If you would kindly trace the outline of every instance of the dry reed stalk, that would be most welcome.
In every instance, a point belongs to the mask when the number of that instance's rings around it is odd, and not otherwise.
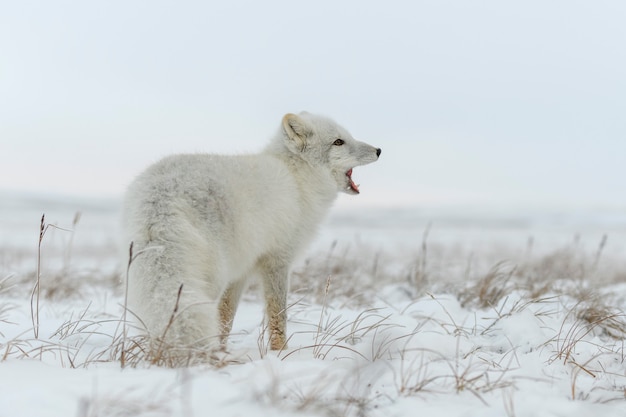
[[[41,268],[41,247],[44,236],[47,230],[47,226],[45,223],[45,214],[43,214],[40,223],[39,236],[37,250],[37,258],[36,279],[35,284],[31,293],[30,308],[31,306],[31,317],[33,328],[34,338],[38,340],[40,323],[39,318],[40,296]]]

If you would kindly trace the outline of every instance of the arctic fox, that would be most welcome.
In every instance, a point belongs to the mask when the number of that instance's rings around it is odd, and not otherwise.
[[[270,346],[274,350],[286,348],[286,307],[289,268],[292,261],[314,235],[317,227],[339,192],[358,195],[359,189],[352,178],[353,168],[376,161],[382,150],[356,140],[343,128],[328,118],[303,112],[284,116],[279,130],[264,150],[257,154],[227,156],[208,154],[173,155],[154,164],[137,177],[127,190],[123,210],[123,225],[126,243],[133,242],[134,254],[128,275],[128,309],[145,327],[152,342],[189,351],[211,352],[226,342],[242,292],[250,275],[260,275],[263,285]]]

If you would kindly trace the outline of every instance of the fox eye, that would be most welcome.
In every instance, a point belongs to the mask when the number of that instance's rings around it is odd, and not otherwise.
[[[344,140],[340,139],[336,139],[333,144],[334,145],[336,146],[340,146],[344,144],[345,143]]]

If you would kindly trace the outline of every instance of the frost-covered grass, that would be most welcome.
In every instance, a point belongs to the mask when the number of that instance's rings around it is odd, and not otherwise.
[[[36,232],[31,245],[4,246],[0,269],[0,416],[183,416],[218,415],[353,416],[472,415],[491,416],[586,415],[621,416],[626,405],[626,268],[613,253],[608,257],[606,238],[586,246],[578,239],[540,251],[527,242],[517,252],[489,246],[468,251],[450,242],[436,242],[437,227],[416,229],[415,245],[398,249],[390,242],[333,239],[317,245],[293,270],[289,312],[289,349],[269,352],[264,330],[262,300],[257,286],[253,284],[240,305],[226,352],[205,365],[173,368],[159,355],[150,354],[143,340],[133,332],[133,323],[124,323],[124,289],[119,280],[113,240],[101,238],[113,229],[92,227],[86,219],[56,225],[76,232],[49,227],[39,246]],[[39,229],[38,218],[33,219],[33,230]],[[524,242],[527,236],[512,236]]]

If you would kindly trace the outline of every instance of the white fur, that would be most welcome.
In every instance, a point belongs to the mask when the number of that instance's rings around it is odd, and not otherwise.
[[[124,207],[124,226],[126,243],[133,242],[135,257],[129,271],[129,310],[142,321],[153,340],[164,339],[179,346],[207,348],[215,347],[216,336],[225,337],[230,329],[239,298],[248,278],[256,274],[262,276],[272,350],[285,347],[286,298],[289,268],[292,261],[313,236],[318,225],[340,191],[356,194],[345,173],[353,167],[377,161],[380,150],[352,138],[346,130],[327,118],[302,113],[285,115],[279,131],[264,150],[257,154],[231,156],[204,154],[170,156],[151,166],[136,178],[127,191]],[[173,314],[181,284],[183,288],[174,320],[168,325]]]

